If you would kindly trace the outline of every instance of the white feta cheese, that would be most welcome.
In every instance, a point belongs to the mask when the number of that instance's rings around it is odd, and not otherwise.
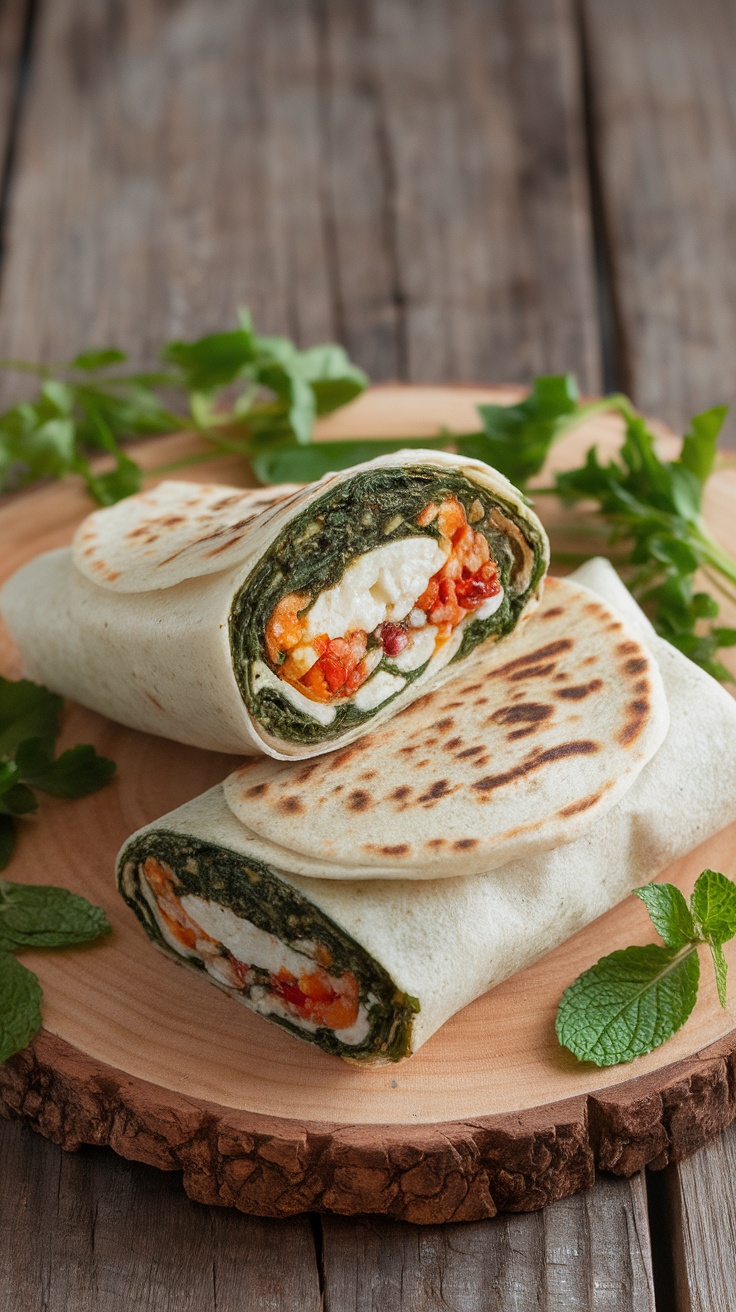
[[[427,625],[423,628],[411,630],[409,634],[410,642],[397,656],[389,658],[392,666],[403,672],[415,670],[426,663],[434,654],[437,632],[435,625]]]
[[[361,711],[373,710],[405,686],[406,680],[385,670],[380,670],[356,692],[353,698],[353,703]]]
[[[485,619],[491,616],[498,610],[502,603],[504,598],[504,590],[501,588],[497,594],[488,598],[473,614],[473,618]]]
[[[264,662],[257,660],[252,664],[252,679],[253,689],[256,693],[263,687],[268,687],[276,690],[297,709],[306,714],[323,726],[331,724],[336,714],[336,706],[313,701],[276,675]]]
[[[192,894],[186,894],[180,899],[185,911],[204,932],[227,948],[236,959],[244,964],[257,967],[273,974],[284,968],[297,978],[314,970],[314,961],[306,955],[296,951],[247,920],[238,916],[230,909]]]
[[[447,552],[431,537],[416,537],[390,543],[359,556],[347,566],[339,582],[332,588],[322,592],[306,615],[306,640],[326,633],[330,638],[339,637],[358,629],[371,633],[381,622],[403,620],[414,607],[416,600],[425,590],[430,579],[445,563]]]

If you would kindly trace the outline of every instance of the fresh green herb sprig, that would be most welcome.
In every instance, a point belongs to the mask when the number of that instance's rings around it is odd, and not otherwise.
[[[26,680],[13,681],[0,677],[0,870],[5,867],[13,851],[16,835],[16,819],[34,812],[38,806],[35,790],[62,797],[77,798],[97,790],[109,781],[115,771],[115,763],[98,755],[92,745],[80,744],[54,757],[63,700],[44,687]]]
[[[17,960],[13,954],[24,949],[66,947],[91,941],[110,931],[104,911],[77,895],[57,887],[21,885],[0,879],[0,1064],[27,1045],[41,1027],[41,986],[36,975]]]
[[[367,376],[351,362],[340,345],[323,345],[301,352],[286,338],[256,335],[248,311],[241,311],[236,330],[209,335],[193,342],[172,341],[161,351],[164,368],[154,372],[125,371],[126,355],[115,348],[85,351],[68,362],[47,366],[12,360],[0,360],[0,366],[36,375],[41,381],[36,399],[15,405],[0,415],[0,491],[8,491],[42,478],[79,474],[98,503],[108,505],[140,489],[144,473],[123,441],[150,434],[194,429],[208,444],[205,460],[215,451],[239,454],[250,460],[261,481],[271,481],[266,456],[299,449],[311,441],[314,419],[344,405],[367,387]],[[92,468],[90,454],[105,452],[114,459],[114,467],[104,474]]]
[[[651,884],[633,891],[646,904],[651,920],[665,945],[632,946],[604,957],[582,974],[563,992],[556,1019],[556,1036],[580,1061],[590,1061],[601,1067],[628,1062],[657,1048],[685,1024],[696,1003],[700,976],[699,947],[707,943],[713,961],[720,1004],[726,1008],[726,961],[722,945],[736,935],[736,884],[721,873],[706,868],[696,882],[689,904],[679,889],[670,884]]]

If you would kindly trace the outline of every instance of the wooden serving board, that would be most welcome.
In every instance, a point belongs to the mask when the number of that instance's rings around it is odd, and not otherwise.
[[[724,1127],[736,1115],[736,1035],[733,1012],[721,1010],[709,969],[691,1022],[665,1046],[627,1066],[602,1071],[579,1063],[555,1043],[554,1016],[561,990],[600,955],[627,944],[655,939],[644,906],[633,896],[550,954],[457,1014],[407,1063],[374,1069],[357,1069],[314,1049],[240,1007],[210,984],[156,953],[114,888],[114,856],[131,831],[208,788],[232,769],[236,760],[127,730],[72,704],[65,713],[64,745],[89,740],[118,763],[118,778],[102,792],[73,803],[44,798],[38,818],[26,822],[8,875],[15,880],[66,885],[105,907],[114,931],[108,939],[82,949],[22,955],[44,985],[44,1029],[30,1048],[0,1067],[0,1104],[67,1148],[106,1143],[127,1157],[183,1172],[186,1191],[198,1200],[277,1217],[317,1208],[343,1213],[378,1212],[422,1223],[487,1217],[499,1210],[532,1210],[591,1183],[597,1166],[625,1175],[688,1154]],[[518,389],[399,387],[378,387],[321,426],[321,437],[435,433],[440,424],[468,431],[477,401],[517,399]],[[3,577],[33,554],[66,543],[90,506],[81,487],[69,483],[7,498],[0,511]],[[665,876],[688,892],[704,865],[736,874],[736,824],[669,869]],[[709,521],[726,546],[736,547],[736,470],[726,468],[713,478]],[[617,422],[606,417],[568,437],[554,452],[556,466],[576,461],[592,442],[613,448],[621,438]],[[179,436],[142,444],[136,452],[149,469],[196,449],[196,439]],[[243,467],[223,457],[179,476],[243,483]],[[19,674],[16,655],[6,637],[0,653],[4,673]],[[540,508],[549,526],[561,513],[551,504]],[[736,970],[736,942],[725,949]]]

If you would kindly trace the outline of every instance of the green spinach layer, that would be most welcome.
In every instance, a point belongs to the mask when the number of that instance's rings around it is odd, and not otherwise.
[[[207,978],[235,998],[245,1002],[249,990],[238,991],[212,978],[199,958],[181,956],[166,941],[141,887],[140,866],[149,856],[166,863],[174,873],[179,897],[189,893],[220,905],[298,951],[301,940],[315,941],[327,948],[333,958],[329,973],[338,976],[351,970],[358,978],[361,1002],[367,1007],[370,1025],[368,1036],[361,1044],[343,1044],[327,1026],[309,1032],[279,1014],[266,1017],[301,1038],[313,1042],[329,1053],[357,1060],[398,1061],[409,1053],[413,1015],[420,1009],[417,1001],[399,991],[384,968],[324,913],[268,867],[225,848],[189,836],[162,830],[151,830],[130,841],[121,855],[118,868],[118,888],[152,940],[176,961],[206,973]],[[256,984],[268,985],[268,971],[256,972]]]
[[[400,467],[363,471],[332,488],[288,523],[240,588],[231,607],[229,627],[233,667],[242,697],[255,720],[278,740],[312,745],[336,738],[371,718],[379,708],[361,710],[351,702],[337,703],[335,719],[326,727],[298,709],[275,689],[252,687],[252,663],[265,659],[265,629],[277,603],[291,592],[309,592],[313,603],[319,594],[337,584],[350,561],[386,543],[418,536],[440,537],[436,522],[420,529],[414,520],[427,504],[455,496],[462,503],[472,527],[486,535],[504,590],[504,601],[492,617],[466,622],[455,661],[463,658],[489,636],[502,637],[512,630],[544,570],[542,539],[513,506],[459,472],[429,466]],[[515,561],[512,542],[489,518],[494,506],[519,529],[533,551],[534,561],[530,582],[523,592],[515,594],[508,585]],[[401,672],[406,684],[393,697],[400,697],[408,685],[426,669],[426,663],[415,670]],[[389,658],[385,656],[371,677],[381,669],[394,671]],[[479,501],[484,515],[476,519],[469,511]]]

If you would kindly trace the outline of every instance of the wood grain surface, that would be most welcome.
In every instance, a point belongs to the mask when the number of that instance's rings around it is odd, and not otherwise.
[[[620,329],[620,384],[632,391],[640,405],[680,428],[693,414],[713,405],[736,402],[733,361],[736,332],[736,228],[733,218],[736,201],[736,80],[734,76],[736,13],[730,0],[702,0],[696,7],[683,0],[616,0],[585,0],[594,121],[614,298]],[[736,420],[729,423],[730,441],[736,434]]]
[[[736,1177],[736,1130],[732,1126],[718,1141],[669,1173],[668,1185],[672,1223],[674,1258],[676,1312],[711,1312],[736,1306],[736,1217],[733,1206],[733,1190]]]
[[[115,854],[129,833],[212,785],[232,769],[233,759],[137,733],[69,704],[63,741],[90,741],[119,764],[113,785],[73,805],[49,798],[39,824],[26,824],[12,873],[27,882],[57,881],[104,906],[114,931],[110,939],[78,952],[24,953],[44,986],[44,1035],[0,1070],[0,1099],[64,1146],[110,1143],[122,1154],[166,1168],[181,1168],[190,1196],[267,1215],[287,1215],[315,1208],[341,1213],[378,1212],[421,1223],[478,1218],[504,1210],[533,1210],[592,1183],[596,1165],[625,1175],[684,1156],[730,1122],[736,1110],[728,1075],[736,1066],[733,1018],[718,1005],[714,979],[707,973],[693,1018],[668,1044],[633,1064],[599,1071],[560,1050],[553,1031],[556,1006],[564,987],[606,950],[657,939],[642,903],[631,897],[554,951],[459,1012],[409,1061],[396,1067],[356,1068],[329,1057],[239,1007],[200,977],[178,969],[152,948],[113,888]],[[322,427],[321,434],[419,432],[441,426],[466,430],[478,397],[498,400],[509,392],[386,386],[369,393]],[[80,518],[80,489],[71,484],[38,490],[0,509],[6,575],[32,554],[69,540]],[[703,867],[731,870],[735,824],[668,868],[664,876],[688,892]],[[577,464],[591,443],[610,449],[622,436],[616,420],[604,417],[582,426],[556,446],[556,465]],[[233,460],[197,466],[191,477],[233,478]],[[732,516],[718,517],[715,500],[711,525],[727,546],[732,540]],[[160,445],[150,441],[139,448],[147,461],[156,458]],[[725,951],[736,965],[736,943]]]
[[[339,335],[375,377],[410,376],[423,362],[406,351],[404,259],[422,225],[425,264],[413,263],[413,286],[434,299],[439,332],[451,314],[456,331],[471,323],[486,346],[442,338],[443,377],[526,378],[508,352],[521,345],[525,358],[579,371],[586,386],[635,386],[638,400],[676,423],[731,387],[736,332],[727,291],[731,271],[732,121],[721,110],[734,92],[734,59],[728,0],[696,8],[653,0],[646,7],[581,0],[574,7],[453,0],[430,8],[449,41],[454,65],[437,78],[438,45],[424,42],[422,23],[404,38],[409,67],[434,61],[426,80],[443,104],[436,114],[416,75],[411,98],[393,94],[391,128],[375,88],[385,84],[386,42],[376,38],[374,0],[263,0],[259,8],[226,0],[135,5],[132,0],[9,0],[0,7],[0,139],[6,164],[0,200],[1,349],[48,359],[109,338],[148,363],[163,335],[224,327],[236,304],[249,299],[264,330],[295,332],[304,344]],[[193,1209],[170,1176],[124,1163],[105,1150],[84,1150],[77,1172],[64,1175],[53,1263],[28,1279],[17,1244],[0,1270],[21,1309],[116,1309],[111,1293],[95,1298],[95,1209],[84,1209],[94,1179],[95,1201],[110,1212],[122,1171],[145,1177],[159,1232],[131,1235],[142,1262],[127,1266],[129,1306],[157,1310],[177,1306],[170,1254]],[[61,1159],[56,1148],[26,1133],[24,1155],[2,1156],[6,1196],[27,1208],[28,1224],[44,1213],[44,1179]],[[515,1216],[503,1297],[518,1312],[540,1306],[523,1275],[539,1216]],[[572,1211],[563,1246],[581,1309],[602,1297]],[[708,1213],[709,1252],[733,1225],[732,1190],[726,1155],[712,1151],[708,1169],[720,1203]],[[279,1222],[266,1242],[277,1256],[274,1283],[253,1293],[252,1307],[292,1310],[295,1300],[276,1282],[294,1241],[290,1222]],[[477,100],[499,101],[497,79],[503,84],[502,122],[526,123],[522,170]],[[545,116],[559,119],[560,49],[579,65],[565,73],[570,128],[540,158],[533,138],[547,140]],[[444,273],[447,260],[474,286],[478,265],[495,270],[468,312]],[[420,184],[400,188],[389,147],[408,133]],[[463,1312],[494,1308],[477,1265],[457,1301]],[[552,75],[541,98],[523,80],[528,62],[540,68],[539,34]],[[66,1263],[63,1231],[73,1213],[88,1235]],[[197,1290],[212,1267],[212,1253],[200,1247],[186,1274]],[[544,223],[530,223],[528,198],[543,189],[553,211]],[[660,1309],[670,1309],[670,1253],[659,1253]],[[445,210],[421,211],[416,200],[431,186],[441,196],[445,177]],[[360,1223],[342,1222],[344,1247],[363,1253]],[[569,195],[588,189],[595,204],[576,221]],[[362,1283],[380,1286],[382,1254],[374,1248]],[[596,236],[598,286],[580,294],[592,262],[590,232]],[[437,146],[436,123],[450,122],[453,153]],[[580,159],[574,137],[587,115],[587,159]],[[439,1296],[413,1284],[414,1307]],[[612,349],[611,303],[624,332]],[[3,1216],[3,1240],[18,1221],[12,1206]],[[575,357],[556,352],[557,332],[565,334]],[[17,379],[2,379],[2,397],[17,396]],[[667,62],[668,76],[655,87],[650,70]],[[485,62],[485,71],[466,84],[464,69]],[[522,265],[524,277],[513,285],[505,273]],[[479,31],[494,40],[468,50]],[[227,1220],[246,1228],[252,1220],[231,1214]],[[488,1235],[507,1219],[482,1223]],[[328,1312],[344,1312],[333,1293]],[[672,1214],[675,1240],[683,1222]],[[288,87],[273,74],[287,69]]]

